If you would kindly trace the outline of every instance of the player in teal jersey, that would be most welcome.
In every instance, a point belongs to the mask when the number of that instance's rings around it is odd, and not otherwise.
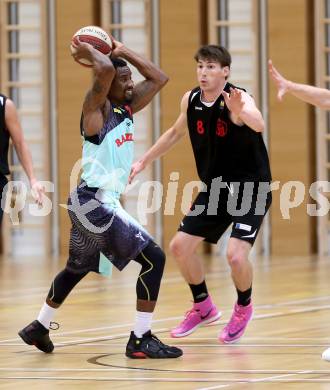
[[[105,258],[121,270],[133,259],[142,265],[136,285],[137,301],[136,320],[126,348],[126,356],[133,358],[174,358],[182,355],[182,351],[178,348],[165,345],[151,333],[151,321],[158,295],[165,262],[165,254],[154,242],[150,235],[122,208],[119,199],[127,184],[133,158],[134,127],[132,114],[138,112],[147,105],[168,80],[167,76],[153,64],[126,47],[121,43],[114,40],[114,49],[110,58],[102,54],[91,46],[78,40],[75,46],[77,52],[73,55],[75,60],[86,58],[93,64],[94,76],[93,84],[86,96],[83,106],[80,127],[83,142],[81,183],[70,195],[68,206],[69,213],[72,223],[69,257],[66,267],[55,278],[38,318],[19,332],[20,337],[26,342],[47,353],[52,352],[54,347],[49,337],[49,328],[55,312],[78,282],[91,271],[100,272],[101,259]],[[130,62],[146,78],[135,86],[131,77],[131,71],[126,61]]]

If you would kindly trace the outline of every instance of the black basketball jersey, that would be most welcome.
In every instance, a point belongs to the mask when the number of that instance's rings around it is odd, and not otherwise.
[[[0,95],[0,172],[4,175],[10,174],[9,173],[8,158],[9,140],[10,136],[7,127],[6,129],[5,116],[5,108],[7,97],[1,94]]]
[[[267,151],[261,133],[255,131],[246,125],[238,126],[231,121],[230,116],[230,112],[225,103],[224,98],[221,94],[210,108],[201,101],[201,91],[199,86],[190,92],[187,114],[187,118],[190,137],[197,167],[198,174],[201,180],[208,185],[211,183],[213,178],[222,177],[223,181],[229,182],[260,181],[271,181],[271,175]],[[238,88],[227,82],[224,90],[229,93],[231,88]]]

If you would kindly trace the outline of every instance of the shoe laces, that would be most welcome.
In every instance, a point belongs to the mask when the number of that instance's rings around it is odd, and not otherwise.
[[[158,337],[151,333],[150,337],[155,341],[157,342],[160,347],[165,348],[166,348],[166,346],[162,341],[158,339]]]
[[[50,322],[50,324],[49,329],[52,330],[58,330],[60,327],[59,323],[55,322]],[[54,326],[56,327],[53,327]]]
[[[184,316],[184,320],[182,321],[186,321],[189,317],[195,313],[199,312],[200,310],[193,307],[193,308],[187,311]]]
[[[150,336],[152,339],[160,343],[162,342],[158,339],[158,337],[157,336],[152,333],[151,332]]]
[[[237,305],[234,310],[234,311],[230,320],[230,323],[234,322],[234,328],[241,326],[241,321],[242,323],[245,319],[245,313],[246,315],[244,308]]]

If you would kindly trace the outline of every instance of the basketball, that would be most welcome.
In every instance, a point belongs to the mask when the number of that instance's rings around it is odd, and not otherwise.
[[[97,26],[87,26],[78,30],[72,37],[72,41],[75,42],[77,36],[81,42],[85,42],[90,44],[96,49],[102,53],[106,55],[110,55],[112,48],[112,41],[109,35],[104,30]],[[77,62],[84,66],[91,67],[92,65],[90,61],[86,59],[81,59]],[[76,49],[71,44],[70,48],[72,53],[75,53]]]

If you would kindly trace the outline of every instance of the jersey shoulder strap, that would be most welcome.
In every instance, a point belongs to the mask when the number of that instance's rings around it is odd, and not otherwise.
[[[5,116],[5,108],[7,97],[4,95],[0,94],[0,123],[2,128],[3,126],[3,129],[6,129]]]
[[[193,99],[198,95],[200,95],[200,87],[195,87],[197,88],[192,89],[189,96],[188,102],[188,106],[192,103]]]
[[[1,94],[0,95],[0,107],[3,108],[5,107],[5,105],[7,98],[5,95]]]
[[[227,82],[225,86],[224,90],[229,93],[230,92],[230,88],[234,88],[239,89],[245,92],[247,91],[244,88],[240,87],[239,87],[228,82]]]

